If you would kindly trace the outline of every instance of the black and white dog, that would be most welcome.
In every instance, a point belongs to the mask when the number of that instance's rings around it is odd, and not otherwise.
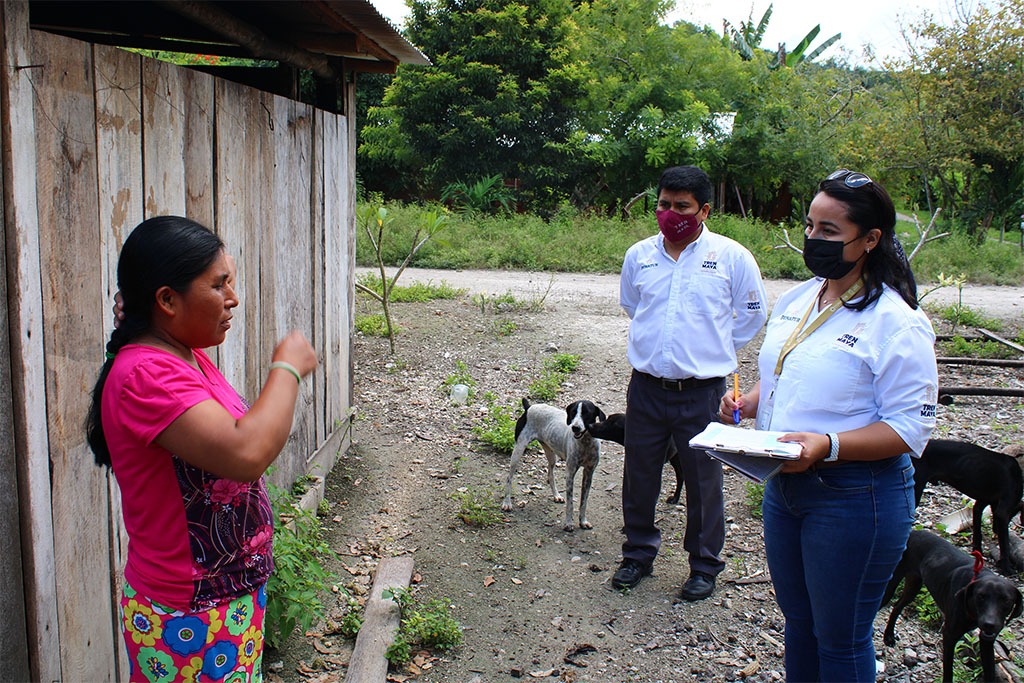
[[[600,458],[600,441],[592,437],[589,431],[592,425],[605,420],[605,414],[590,401],[575,401],[563,409],[540,403],[532,404],[525,397],[522,402],[524,411],[517,421],[515,431],[515,443],[511,458],[502,510],[509,511],[513,509],[511,494],[513,479],[526,447],[535,439],[539,442],[548,460],[548,480],[555,502],[566,502],[563,530],[573,531],[573,490],[576,473],[582,466],[583,470],[579,509],[579,527],[585,529],[593,528],[586,516],[586,507],[595,469]],[[559,458],[566,462],[566,495],[564,499],[559,493],[555,479],[555,465]]]

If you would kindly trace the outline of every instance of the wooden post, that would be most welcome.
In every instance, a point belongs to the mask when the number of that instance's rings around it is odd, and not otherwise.
[[[380,562],[372,591],[364,610],[364,621],[357,637],[345,679],[346,683],[384,683],[387,676],[388,662],[384,655],[392,642],[399,626],[401,614],[398,604],[394,600],[382,598],[385,589],[408,588],[412,575],[413,557],[387,557]]]

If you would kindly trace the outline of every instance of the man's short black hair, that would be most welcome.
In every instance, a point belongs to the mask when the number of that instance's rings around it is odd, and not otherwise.
[[[713,196],[713,189],[710,179],[702,169],[689,165],[671,167],[665,170],[660,177],[658,188],[658,196],[665,189],[673,192],[684,191],[690,192],[699,205],[710,204]]]

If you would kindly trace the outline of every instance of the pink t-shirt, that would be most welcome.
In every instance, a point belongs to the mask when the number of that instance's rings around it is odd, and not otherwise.
[[[237,420],[248,410],[248,406],[201,350],[193,350],[202,372],[174,355],[152,347],[130,344],[119,350],[105,384],[102,397],[102,423],[122,501],[122,512],[129,539],[125,578],[132,587],[155,602],[183,611],[199,611],[254,590],[265,582],[273,569],[272,548],[273,516],[263,477],[254,482],[237,482],[216,476],[189,464],[153,442],[166,428],[192,406],[211,399],[217,401]]]

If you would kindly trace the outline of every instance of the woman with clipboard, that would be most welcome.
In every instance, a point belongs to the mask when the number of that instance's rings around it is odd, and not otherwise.
[[[807,215],[803,256],[814,278],[789,290],[775,304],[759,356],[760,383],[737,400],[727,394],[721,401],[720,418],[730,424],[737,406],[743,417],[756,417],[758,429],[787,432],[783,440],[802,444],[800,459],[784,464],[780,474],[766,483],[763,506],[766,552],[777,600],[786,619],[785,662],[788,681],[875,681],[876,671],[871,627],[888,580],[903,551],[914,519],[913,472],[910,457],[920,455],[934,427],[938,384],[932,326],[917,304],[916,284],[901,245],[895,237],[895,209],[885,189],[863,174],[841,169],[820,183]]]

